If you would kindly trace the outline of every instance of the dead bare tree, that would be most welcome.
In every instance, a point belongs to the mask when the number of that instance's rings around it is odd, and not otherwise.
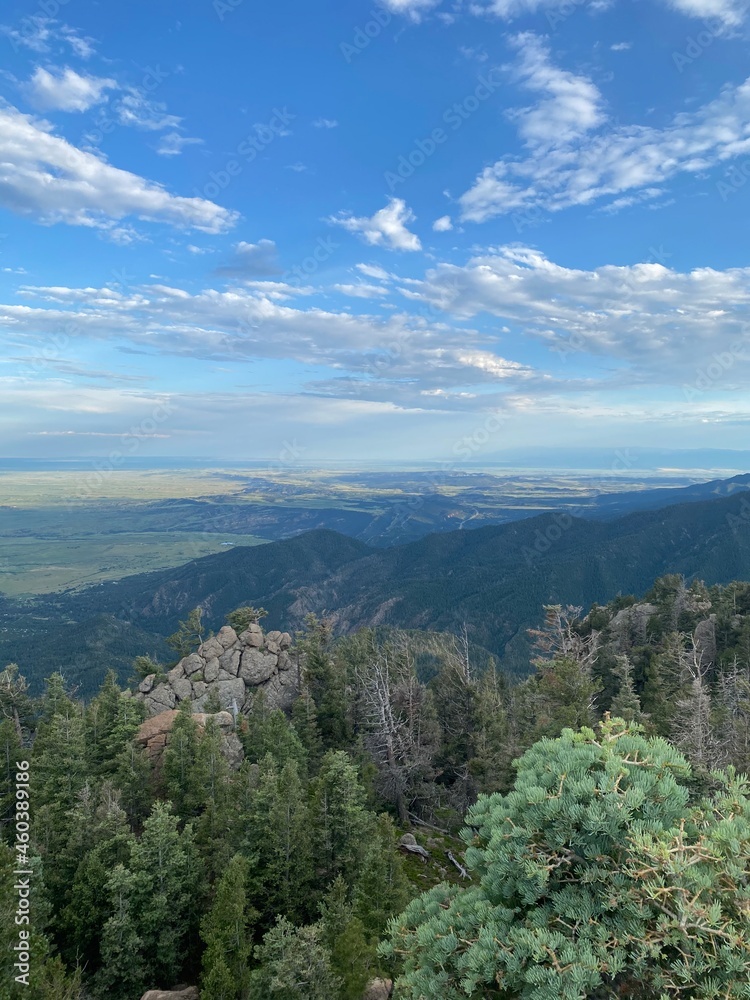
[[[426,719],[428,694],[424,685],[417,679],[408,643],[402,642],[397,649],[387,648],[376,649],[371,659],[358,672],[357,681],[363,705],[366,728],[365,744],[378,768],[382,792],[393,802],[401,822],[408,823],[409,809],[418,788],[430,775],[434,735]]]

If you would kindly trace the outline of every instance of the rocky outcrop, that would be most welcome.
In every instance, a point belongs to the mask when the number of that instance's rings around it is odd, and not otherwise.
[[[165,749],[169,744],[171,731],[179,713],[175,710],[167,710],[143,722],[135,736],[135,742],[145,749],[148,755],[155,763],[159,762]],[[221,712],[213,714],[197,713],[192,715],[201,732],[209,719],[214,720],[218,726],[221,733],[221,749],[231,768],[235,771],[240,765],[244,756],[242,745],[235,731],[234,717],[228,712]]]
[[[192,986],[184,989],[180,989],[172,991],[150,990],[144,994],[141,1000],[199,1000],[199,992],[197,987]]]
[[[362,1000],[389,1000],[393,992],[393,983],[391,980],[379,979],[375,979],[370,982]]]
[[[290,654],[292,639],[289,634],[276,631],[264,632],[258,624],[252,624],[239,637],[230,626],[225,626],[215,635],[205,641],[196,652],[184,658],[161,680],[152,674],[140,684],[135,696],[144,701],[149,715],[157,716],[175,709],[186,700],[193,702],[193,712],[205,712],[217,698],[220,709],[234,713],[248,711],[257,692],[261,691],[269,707],[286,710],[290,708],[297,694],[298,677],[297,664]]]
[[[658,610],[657,606],[649,603],[641,603],[622,609],[616,613],[610,621],[609,626],[612,636],[612,644],[616,652],[626,655],[634,646],[645,645],[647,640],[647,628],[649,620]]]

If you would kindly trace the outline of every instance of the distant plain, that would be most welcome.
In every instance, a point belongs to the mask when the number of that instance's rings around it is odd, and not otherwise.
[[[582,514],[597,497],[670,487],[683,487],[706,480],[706,473],[676,472],[554,472],[433,469],[366,472],[355,468],[266,470],[172,468],[106,471],[0,471],[0,594],[18,598],[76,588],[147,571],[173,567],[236,545],[256,545],[318,527],[330,527],[379,546],[410,541],[432,531],[502,523],[561,508]]]

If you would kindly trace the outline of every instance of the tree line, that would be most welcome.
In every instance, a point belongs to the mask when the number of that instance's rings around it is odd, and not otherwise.
[[[303,689],[289,717],[267,708],[261,697],[237,726],[246,759],[233,773],[221,751],[221,733],[210,720],[202,731],[183,706],[158,766],[133,739],[143,720],[143,707],[111,672],[94,698],[85,703],[55,673],[40,698],[32,698],[16,665],[0,672],[0,946],[7,965],[13,942],[13,830],[15,761],[31,761],[34,965],[32,987],[17,994],[42,1000],[132,999],[148,988],[200,982],[204,1000],[352,1000],[374,976],[401,979],[403,996],[451,996],[424,980],[424,965],[414,966],[425,890],[451,909],[442,893],[473,891],[483,861],[459,835],[466,813],[472,829],[482,829],[484,803],[517,793],[525,761],[567,730],[593,732],[610,714],[637,728],[649,754],[666,739],[684,765],[680,784],[691,803],[717,792],[717,767],[747,772],[750,749],[750,583],[714,588],[665,576],[641,599],[622,597],[583,616],[580,609],[549,606],[534,634],[533,673],[523,682],[511,682],[494,658],[476,649],[467,630],[451,635],[366,629],[336,639],[328,621],[310,615],[296,641],[304,663]],[[459,864],[426,865],[397,849],[403,832],[416,831],[443,858],[448,847]],[[171,639],[176,655],[187,655],[205,636],[196,610]],[[227,617],[236,626],[263,618],[263,610],[243,606]],[[461,884],[462,850],[470,864],[471,889],[445,888],[445,879]],[[500,992],[483,984],[473,996],[546,996],[542,993]],[[168,667],[138,658],[132,679]]]

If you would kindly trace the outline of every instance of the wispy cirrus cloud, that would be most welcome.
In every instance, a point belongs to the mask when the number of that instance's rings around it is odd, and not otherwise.
[[[750,7],[750,0],[660,0],[667,6],[688,17],[713,20],[728,30],[737,27],[745,21]],[[543,10],[554,10],[563,7],[560,0],[474,0],[471,8],[474,13],[492,15],[506,21],[512,21],[524,15],[533,14]],[[610,4],[610,0],[580,0],[580,4],[595,12],[606,9]]]
[[[677,114],[666,127],[608,124],[597,90],[588,79],[557,71],[552,65],[546,44],[530,34],[516,39],[522,51],[517,71],[526,84],[549,92],[537,106],[514,113],[529,151],[528,157],[505,157],[484,169],[460,199],[463,220],[482,222],[499,215],[536,208],[554,212],[575,206],[585,206],[608,200],[616,208],[659,195],[678,174],[702,174],[750,152],[750,81],[725,87],[719,96],[696,110]]]

